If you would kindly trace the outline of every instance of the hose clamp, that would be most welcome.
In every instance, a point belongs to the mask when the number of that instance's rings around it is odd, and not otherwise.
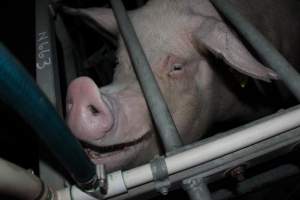
[[[150,163],[151,169],[154,181],[155,181],[155,184],[156,190],[160,192],[161,194],[166,195],[168,194],[168,191],[171,184],[169,178],[168,178],[169,176],[167,167],[164,156],[158,156],[151,160]]]

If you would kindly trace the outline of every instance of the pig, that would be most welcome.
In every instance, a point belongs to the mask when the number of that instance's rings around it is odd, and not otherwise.
[[[235,118],[248,118],[257,115],[258,110],[242,101],[228,82],[226,74],[237,74],[268,82],[279,77],[275,72],[261,64],[247,49],[233,30],[229,28],[211,3],[207,0],[150,0],[142,7],[128,13],[165,100],[184,144],[188,144],[199,140],[212,127],[217,123]],[[96,164],[105,164],[108,171],[123,170],[146,163],[155,156],[164,152],[142,92],[134,72],[130,58],[123,40],[119,32],[115,18],[111,9],[105,8],[72,9],[68,7],[67,12],[88,18],[102,28],[118,37],[117,62],[112,84],[99,88],[90,77],[79,77],[71,82],[67,91],[66,103],[67,123],[75,137],[81,141],[89,158]]]

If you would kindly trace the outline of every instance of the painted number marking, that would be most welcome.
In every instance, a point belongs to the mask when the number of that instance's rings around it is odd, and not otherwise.
[[[50,55],[49,39],[48,34],[47,32],[40,32],[42,33],[38,33],[37,43],[38,45],[37,52],[38,50],[38,56],[36,66],[37,69],[41,70],[48,66],[52,64],[52,61]]]

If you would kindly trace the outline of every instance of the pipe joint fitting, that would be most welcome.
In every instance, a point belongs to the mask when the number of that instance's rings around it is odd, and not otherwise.
[[[152,174],[153,174],[153,178],[155,182],[155,186],[156,188],[161,194],[166,195],[168,194],[168,191],[171,184],[168,177],[169,176],[167,166],[165,160],[163,156],[162,156],[154,158],[151,162],[150,162]]]

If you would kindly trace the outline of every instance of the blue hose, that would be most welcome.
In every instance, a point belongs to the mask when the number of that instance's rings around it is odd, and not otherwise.
[[[24,68],[8,50],[0,42],[0,99],[6,103],[19,113],[33,128],[40,138],[48,147],[58,160],[72,176],[78,185],[82,188],[87,188],[91,185],[94,185],[97,179],[95,167],[86,156],[79,143],[74,137],[54,108]]]

